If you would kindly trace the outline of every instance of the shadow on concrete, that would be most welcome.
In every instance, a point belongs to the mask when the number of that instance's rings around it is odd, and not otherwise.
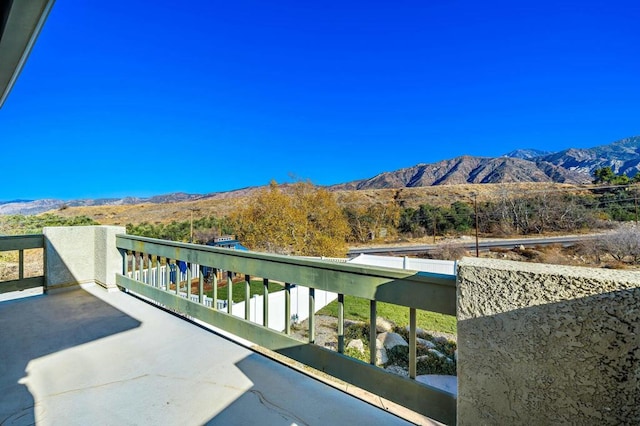
[[[79,282],[79,280],[70,269],[57,249],[55,244],[48,238],[45,236],[44,240],[45,262],[45,291],[46,291],[57,286],[75,284]],[[79,258],[83,258],[80,255]]]
[[[134,319],[78,287],[72,289],[62,290],[50,295],[34,297],[0,303],[0,396],[0,424],[35,424],[34,400],[27,387],[20,383],[29,362],[37,358],[132,329],[140,326],[140,322]]]
[[[470,424],[640,424],[640,295],[640,287],[515,309],[505,308],[504,312],[458,321],[458,373],[459,381],[458,412]],[[511,295],[512,299],[516,303],[518,295]],[[501,307],[496,304],[489,307],[495,309]]]

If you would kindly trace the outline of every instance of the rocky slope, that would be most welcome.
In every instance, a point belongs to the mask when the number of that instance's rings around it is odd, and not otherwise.
[[[392,172],[386,172],[371,178],[332,186],[332,189],[351,190],[416,187],[440,185],[491,183],[534,182],[550,182],[579,184],[590,182],[590,177],[585,174],[563,168],[544,161],[533,161],[516,158],[505,157],[497,158],[464,156],[429,164],[421,164]]]
[[[533,160],[547,162],[568,170],[576,171],[591,176],[596,169],[607,166],[611,167],[616,174],[620,174],[624,173],[631,177],[640,171],[640,136],[636,136],[620,140],[608,145],[604,145],[588,149],[575,149],[573,148],[562,151],[533,158]]]

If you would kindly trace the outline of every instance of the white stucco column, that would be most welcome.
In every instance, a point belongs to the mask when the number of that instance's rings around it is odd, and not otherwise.
[[[640,272],[514,262],[489,259],[466,258],[459,262],[458,279],[458,425],[497,424],[640,424],[639,392],[640,374]]]
[[[118,226],[76,226],[74,227],[46,227],[43,231],[45,239],[45,281],[46,289],[49,290],[87,283],[96,283],[110,290],[117,289],[115,282],[115,274],[121,271],[122,265],[121,255],[116,247],[115,235],[126,233],[126,228]]]

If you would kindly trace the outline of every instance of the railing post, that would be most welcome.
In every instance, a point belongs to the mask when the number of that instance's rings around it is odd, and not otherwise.
[[[188,262],[187,265],[186,281],[187,291],[187,300],[191,300],[191,296],[192,290],[191,285],[192,287],[192,275],[191,266]]]
[[[156,284],[157,288],[161,288],[161,277],[162,279],[161,271],[161,267],[160,269],[161,264],[160,261],[161,259],[159,255],[156,255]]]
[[[146,259],[147,263],[146,274],[146,278],[144,282],[149,285],[153,284],[152,283],[151,274],[151,265],[150,267],[151,261],[151,255],[145,254],[143,254],[142,266],[144,270],[144,262]]]
[[[144,283],[148,283],[147,282],[145,278],[145,273],[144,265],[147,255],[143,252],[141,252],[140,255],[139,271],[140,281]]]
[[[371,299],[370,304],[370,323],[369,338],[370,360],[370,364],[376,365],[376,356],[377,348],[376,350],[377,330],[377,322],[376,301]]]
[[[411,379],[415,379],[417,370],[417,359],[416,322],[416,308],[410,308],[409,313],[409,318],[410,322],[409,331],[409,375]]]
[[[212,278],[212,308],[217,311],[217,294],[218,280],[217,275],[218,271],[216,267],[211,270]]]
[[[227,271],[227,313],[232,315],[233,295],[233,285],[232,278],[233,272],[231,271]]]
[[[244,295],[245,301],[245,320],[250,320],[250,282],[251,278],[249,274],[245,274],[245,297]]]
[[[268,327],[269,312],[269,300],[268,302],[269,292],[268,287],[269,281],[267,278],[263,278],[263,325],[264,327]]]
[[[315,288],[309,288],[309,315],[308,319],[309,331],[309,343],[315,343]]]
[[[198,284],[199,282],[198,291],[198,299],[200,304],[203,304],[204,300],[204,267],[201,265],[198,266],[199,270],[199,279]]]
[[[165,291],[170,292],[170,288],[171,278],[170,274],[171,272],[170,264],[170,260],[167,256],[165,259]]]
[[[181,281],[179,265],[179,261],[178,259],[174,259],[175,270],[174,272],[176,289],[175,287],[175,294],[179,296],[180,286]]]
[[[153,271],[153,255],[148,253],[147,258],[147,263],[148,261],[147,270],[147,275],[148,285],[154,287],[156,286],[155,281],[155,277]]]
[[[137,256],[137,252],[133,251],[131,253],[132,258],[131,263],[131,270],[132,278],[134,279],[138,279],[137,277],[138,263]]]
[[[151,286],[155,286],[154,281],[152,266],[153,264],[153,256],[154,255],[150,254],[145,255],[145,256],[147,260],[147,284]]]
[[[135,280],[136,278],[137,263],[136,258],[136,252],[132,250],[131,272],[131,278]]]
[[[23,280],[24,278],[24,250],[20,249],[22,250],[19,250],[19,280]]]
[[[119,249],[120,253],[122,257],[122,273],[124,276],[128,276],[128,251],[123,249]]]
[[[344,333],[344,294],[338,293],[338,328],[337,332],[338,336],[338,353],[344,353],[344,346],[345,342]]]
[[[291,283],[285,283],[285,291],[284,289],[285,295],[285,332],[288,336],[291,332],[291,312],[290,308],[291,296]]]
[[[139,255],[140,255],[140,259],[138,267],[139,279],[139,281],[144,283],[145,282],[144,277],[144,260],[146,255],[142,252],[140,252]]]

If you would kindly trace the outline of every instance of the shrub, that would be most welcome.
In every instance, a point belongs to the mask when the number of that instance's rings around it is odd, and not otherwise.
[[[398,345],[386,350],[388,361],[385,366],[396,365],[404,368],[408,368],[409,348],[408,346]]]
[[[361,339],[367,343],[369,339],[369,332],[370,322],[355,322],[345,327],[344,333],[346,341],[357,339]]]
[[[442,358],[430,352],[426,356],[422,356],[417,362],[417,375],[433,374],[452,375],[456,375],[457,371],[456,361],[449,358]]]
[[[423,339],[431,341],[435,345],[434,349],[447,357],[442,358],[432,352],[430,347],[417,343],[416,350],[417,357],[423,357],[417,361],[417,375],[432,374],[456,375],[456,363],[454,359],[454,355],[457,348],[456,342],[447,339],[443,337],[435,337],[428,333],[422,331],[417,333],[417,337]],[[387,351],[388,362],[385,366],[396,365],[404,368],[408,368],[408,354],[409,350],[408,346],[395,346]],[[406,327],[395,327],[393,331],[399,334],[408,342],[409,340],[409,333]]]
[[[367,344],[365,344],[364,347],[364,352],[360,352],[360,351],[354,348],[346,348],[344,354],[351,357],[367,363],[370,361],[370,352],[369,348]]]
[[[463,257],[468,255],[468,250],[464,246],[457,244],[453,244],[449,243],[440,245],[433,253],[433,257],[436,259],[449,260],[459,260]]]

